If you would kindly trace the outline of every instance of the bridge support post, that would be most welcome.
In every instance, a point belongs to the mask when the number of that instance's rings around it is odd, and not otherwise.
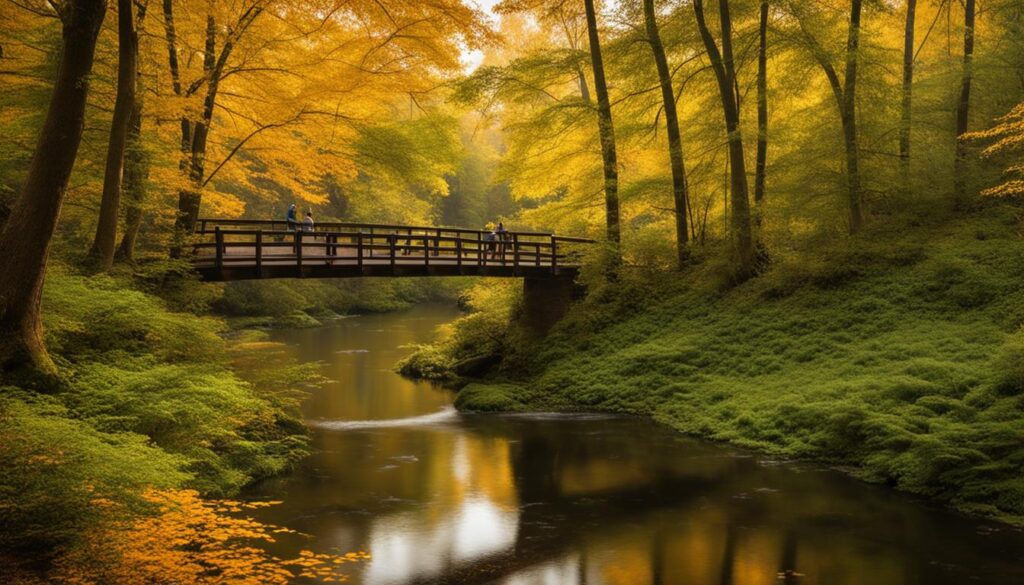
[[[524,277],[524,298],[522,322],[533,332],[544,335],[566,314],[573,300],[578,297],[577,288],[571,276],[546,276],[542,277]]]

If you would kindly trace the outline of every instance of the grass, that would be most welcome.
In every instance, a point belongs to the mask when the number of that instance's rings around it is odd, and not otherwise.
[[[962,509],[1020,523],[1024,520],[1024,257],[1017,208],[1000,203],[963,221],[890,232],[882,230],[776,259],[768,273],[736,287],[724,287],[710,262],[674,279],[626,276],[613,286],[599,286],[541,343],[510,342],[501,348],[505,363],[482,383],[464,388],[458,406],[474,410],[570,408],[648,415],[680,431],[795,458],[813,458],[849,467],[860,477],[931,497]],[[463,340],[431,350],[445,354],[473,344]]]

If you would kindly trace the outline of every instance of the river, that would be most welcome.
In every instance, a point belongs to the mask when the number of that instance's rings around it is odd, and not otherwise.
[[[415,583],[597,585],[765,585],[782,582],[809,585],[903,585],[1024,584],[1024,532],[998,524],[937,509],[917,499],[811,464],[784,463],[728,446],[687,438],[643,419],[598,415],[459,415],[451,406],[453,394],[429,384],[402,378],[391,370],[412,344],[430,342],[438,327],[459,315],[448,305],[421,305],[407,312],[349,317],[317,329],[276,331],[273,335],[304,361],[323,361],[323,373],[331,381],[305,401],[304,412],[313,429],[314,454],[293,474],[257,485],[248,497],[283,502],[258,512],[259,519],[299,531],[305,536],[285,535],[270,546],[276,554],[292,556],[304,549],[326,552],[368,551],[373,559],[353,566],[350,582],[380,585]]]

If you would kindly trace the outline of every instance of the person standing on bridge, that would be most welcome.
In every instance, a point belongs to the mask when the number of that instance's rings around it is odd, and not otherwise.
[[[497,236],[493,228],[490,231],[484,235],[485,247],[483,254],[484,261],[496,257],[497,251]]]
[[[293,202],[288,208],[286,215],[286,220],[288,231],[296,231],[297,227],[296,206]]]
[[[307,211],[307,213],[303,221],[302,232],[313,232],[315,223],[314,222],[311,211]]]
[[[499,221],[496,231],[497,238],[499,242],[499,249],[502,262],[505,262],[506,249],[508,237],[508,233],[502,222]]]

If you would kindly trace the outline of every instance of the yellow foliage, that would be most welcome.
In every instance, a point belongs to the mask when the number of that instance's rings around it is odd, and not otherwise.
[[[194,491],[180,490],[176,491],[151,491],[145,499],[157,508],[158,513],[132,521],[95,528],[84,547],[71,551],[58,560],[50,581],[70,585],[152,585],[166,583],[197,585],[228,582],[241,585],[269,585],[290,583],[298,576],[334,581],[344,581],[343,565],[368,559],[368,553],[352,552],[341,556],[304,550],[294,559],[277,558],[258,546],[259,542],[274,543],[274,534],[295,533],[289,529],[262,523],[241,514],[248,510],[274,505],[280,502],[252,502],[204,500]]]
[[[1008,154],[1011,158],[1015,153],[1018,161],[1022,149],[1024,149],[1024,103],[1020,103],[1004,116],[999,119],[996,125],[989,129],[968,135],[966,139],[983,140],[991,142],[982,153],[984,157],[994,157]],[[1004,171],[1005,180],[1000,184],[982,191],[982,195],[997,197],[1024,196],[1024,164],[1016,163],[1008,166]]]

